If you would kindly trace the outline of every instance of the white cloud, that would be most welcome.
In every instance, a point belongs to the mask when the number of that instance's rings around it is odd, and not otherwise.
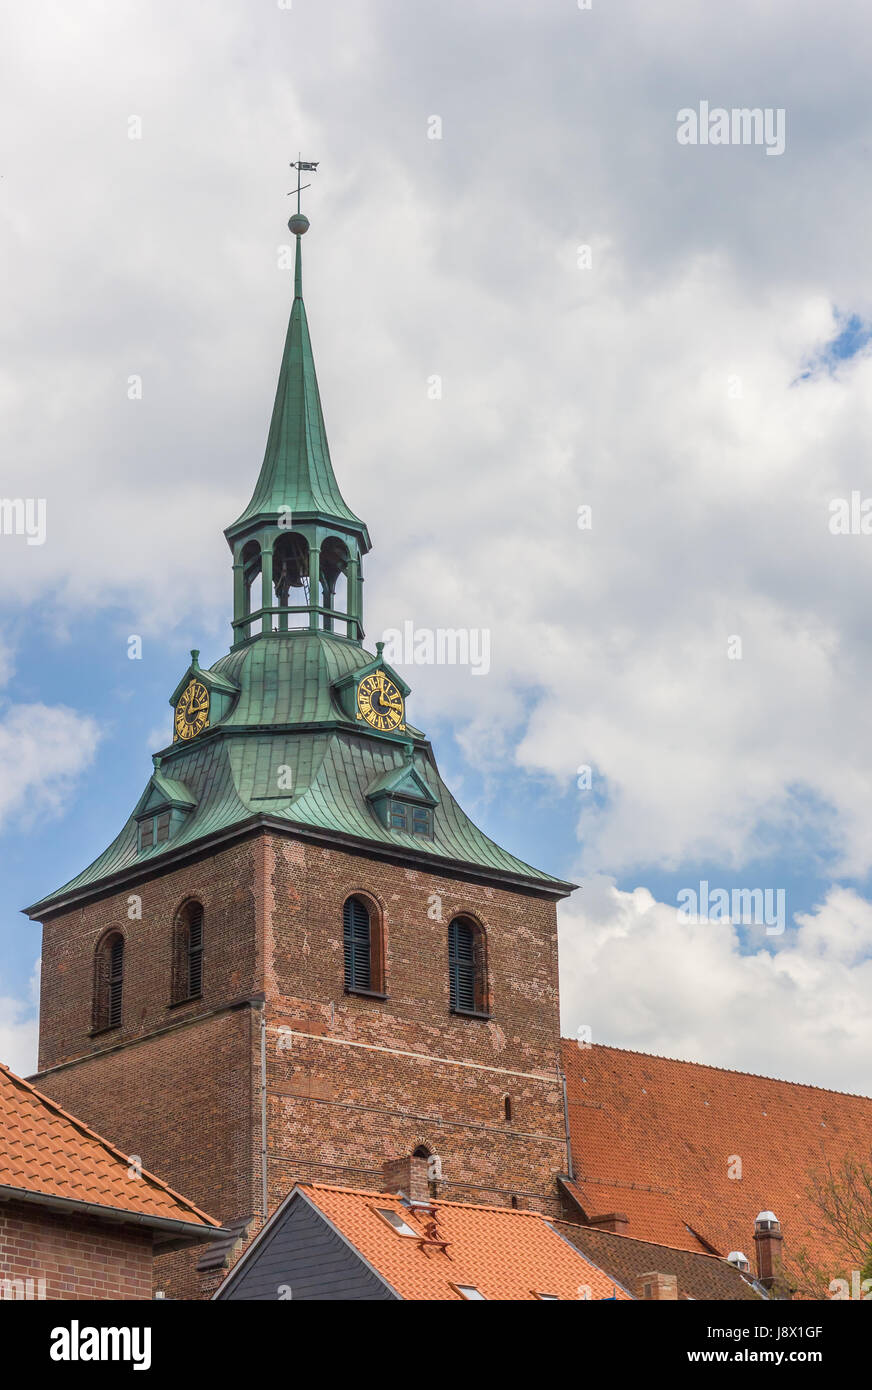
[[[26,827],[38,816],[57,815],[63,811],[77,778],[91,763],[100,735],[96,720],[65,707],[33,704],[11,704],[0,710],[0,828],[13,818]]]
[[[872,314],[868,267],[868,9],[846,6],[837,26],[813,0],[746,0],[697,14],[678,0],[593,8],[449,0],[439,6],[226,8],[202,20],[160,0],[146,8],[126,1],[67,20],[38,6],[18,7],[0,78],[18,121],[0,185],[12,272],[3,328],[13,348],[0,381],[6,423],[4,494],[46,496],[49,537],[42,548],[3,538],[0,583],[10,605],[41,604],[56,620],[113,608],[134,632],[227,631],[231,568],[221,530],[247,502],[262,455],[291,290],[275,251],[286,240],[286,161],[298,151],[323,161],[307,199],[304,282],[333,457],[345,497],[372,527],[365,599],[370,636],[404,623],[491,628],[491,674],[415,668],[410,718],[457,721],[466,756],[497,776],[516,765],[570,787],[579,763],[595,768],[596,812],[579,803],[580,870],[611,874],[703,858],[735,868],[761,852],[811,838],[836,878],[872,869],[869,585],[872,538],[829,535],[828,502],[857,488],[872,496],[872,357],[796,385],[798,371],[838,328],[835,311]],[[777,945],[742,956],[728,929],[677,927],[670,907],[592,889],[564,913],[570,1000],[602,1010],[614,1038],[757,1067],[764,1043],[774,1069],[817,1075],[830,1037],[833,1085],[857,1075],[866,923],[861,901],[836,891]],[[96,731],[67,710],[51,714],[48,750],[12,707],[0,726],[12,772],[0,812],[61,801],[66,779],[86,765]],[[675,113],[698,100],[787,107],[787,153],[676,146]],[[749,1000],[772,1009],[795,1048],[763,1029]],[[143,374],[143,400],[127,401],[129,374]],[[430,114],[443,115],[443,140],[425,138]],[[593,531],[575,526],[581,502],[593,506]],[[143,140],[127,140],[127,116],[142,115]],[[592,270],[577,268],[578,244],[593,246]],[[443,399],[427,400],[430,375],[443,376]],[[727,659],[730,635],[742,636],[742,661]]]
[[[38,1047],[38,1020],[36,1011],[38,1006],[40,963],[37,959],[30,982],[30,998],[26,1000],[0,995],[0,1059],[15,1072],[20,1075],[26,1075],[36,1070]]]
[[[645,888],[623,893],[603,878],[591,880],[561,916],[560,943],[563,1032],[574,1037],[580,1024],[591,1025],[593,1041],[869,1095],[868,1058],[872,1049],[872,1020],[868,1006],[872,981],[872,904],[846,889],[834,888],[813,912],[799,916],[782,938],[752,942],[750,953],[742,954],[736,929],[722,923],[692,925],[677,918],[676,906],[656,902]]]

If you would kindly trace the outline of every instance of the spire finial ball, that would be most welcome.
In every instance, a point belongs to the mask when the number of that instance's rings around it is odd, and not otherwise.
[[[290,232],[296,236],[302,236],[309,228],[310,224],[308,219],[303,213],[295,213],[289,220],[288,225]]]

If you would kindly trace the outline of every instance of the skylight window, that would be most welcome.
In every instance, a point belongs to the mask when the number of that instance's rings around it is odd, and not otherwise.
[[[411,1236],[420,1238],[421,1233],[410,1226],[405,1220],[401,1213],[393,1209],[376,1209],[379,1215],[383,1218],[400,1234],[404,1236]]]
[[[464,1299],[470,1301],[486,1301],[485,1296],[474,1286],[455,1285],[454,1286]]]
[[[535,1292],[534,1297],[540,1301],[560,1301],[558,1295],[551,1293]]]

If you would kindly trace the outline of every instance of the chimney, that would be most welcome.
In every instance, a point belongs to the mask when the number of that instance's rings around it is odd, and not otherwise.
[[[625,1213],[613,1212],[588,1218],[587,1225],[611,1233],[626,1235],[629,1222],[629,1218]]]
[[[754,1237],[757,1255],[758,1278],[767,1289],[771,1289],[780,1280],[782,1272],[782,1235],[779,1221],[772,1211],[764,1210],[759,1213],[755,1221],[755,1232]]]
[[[383,1166],[383,1190],[387,1192],[401,1193],[411,1201],[427,1203],[430,1199],[428,1176],[428,1158],[415,1154],[387,1160]]]
[[[663,1301],[676,1301],[678,1297],[678,1285],[677,1276],[658,1272],[648,1272],[637,1277],[635,1285],[636,1298],[640,1300]]]

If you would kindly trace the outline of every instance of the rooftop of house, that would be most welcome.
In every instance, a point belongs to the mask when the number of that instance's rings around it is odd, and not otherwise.
[[[736,1248],[751,1252],[755,1218],[762,1209],[774,1210],[782,1226],[787,1263],[804,1249],[813,1260],[833,1262],[841,1258],[811,1192],[814,1177],[831,1165],[836,1171],[847,1156],[866,1158],[872,1153],[872,1099],[766,1077],[600,1045],[580,1047],[575,1040],[563,1040],[575,1180],[566,1184],[586,1221],[611,1212],[629,1217],[624,1234],[690,1251],[726,1254]]]
[[[220,1223],[164,1183],[70,1114],[0,1062],[0,1200],[19,1200],[108,1220],[129,1222],[154,1228],[158,1245],[177,1240],[188,1243],[214,1238],[212,1233],[223,1233]]]
[[[463,1301],[468,1297],[502,1301],[629,1299],[630,1294],[559,1233],[544,1215],[512,1209],[435,1200],[427,1205],[410,1203],[395,1192],[380,1192],[314,1184],[299,1184],[271,1219],[277,1223],[289,1202],[306,1199],[400,1298],[407,1300]],[[270,1222],[245,1254],[245,1261],[256,1258],[259,1243],[268,1237]],[[404,1234],[385,1212],[407,1229]],[[465,1295],[461,1289],[476,1291]]]
[[[563,1221],[553,1221],[553,1226],[608,1275],[626,1288],[635,1289],[639,1278],[654,1271],[676,1277],[679,1299],[731,1301],[759,1301],[767,1296],[750,1273],[744,1273],[724,1259],[707,1253],[672,1247]],[[749,1257],[753,1264],[753,1252],[749,1252]]]

